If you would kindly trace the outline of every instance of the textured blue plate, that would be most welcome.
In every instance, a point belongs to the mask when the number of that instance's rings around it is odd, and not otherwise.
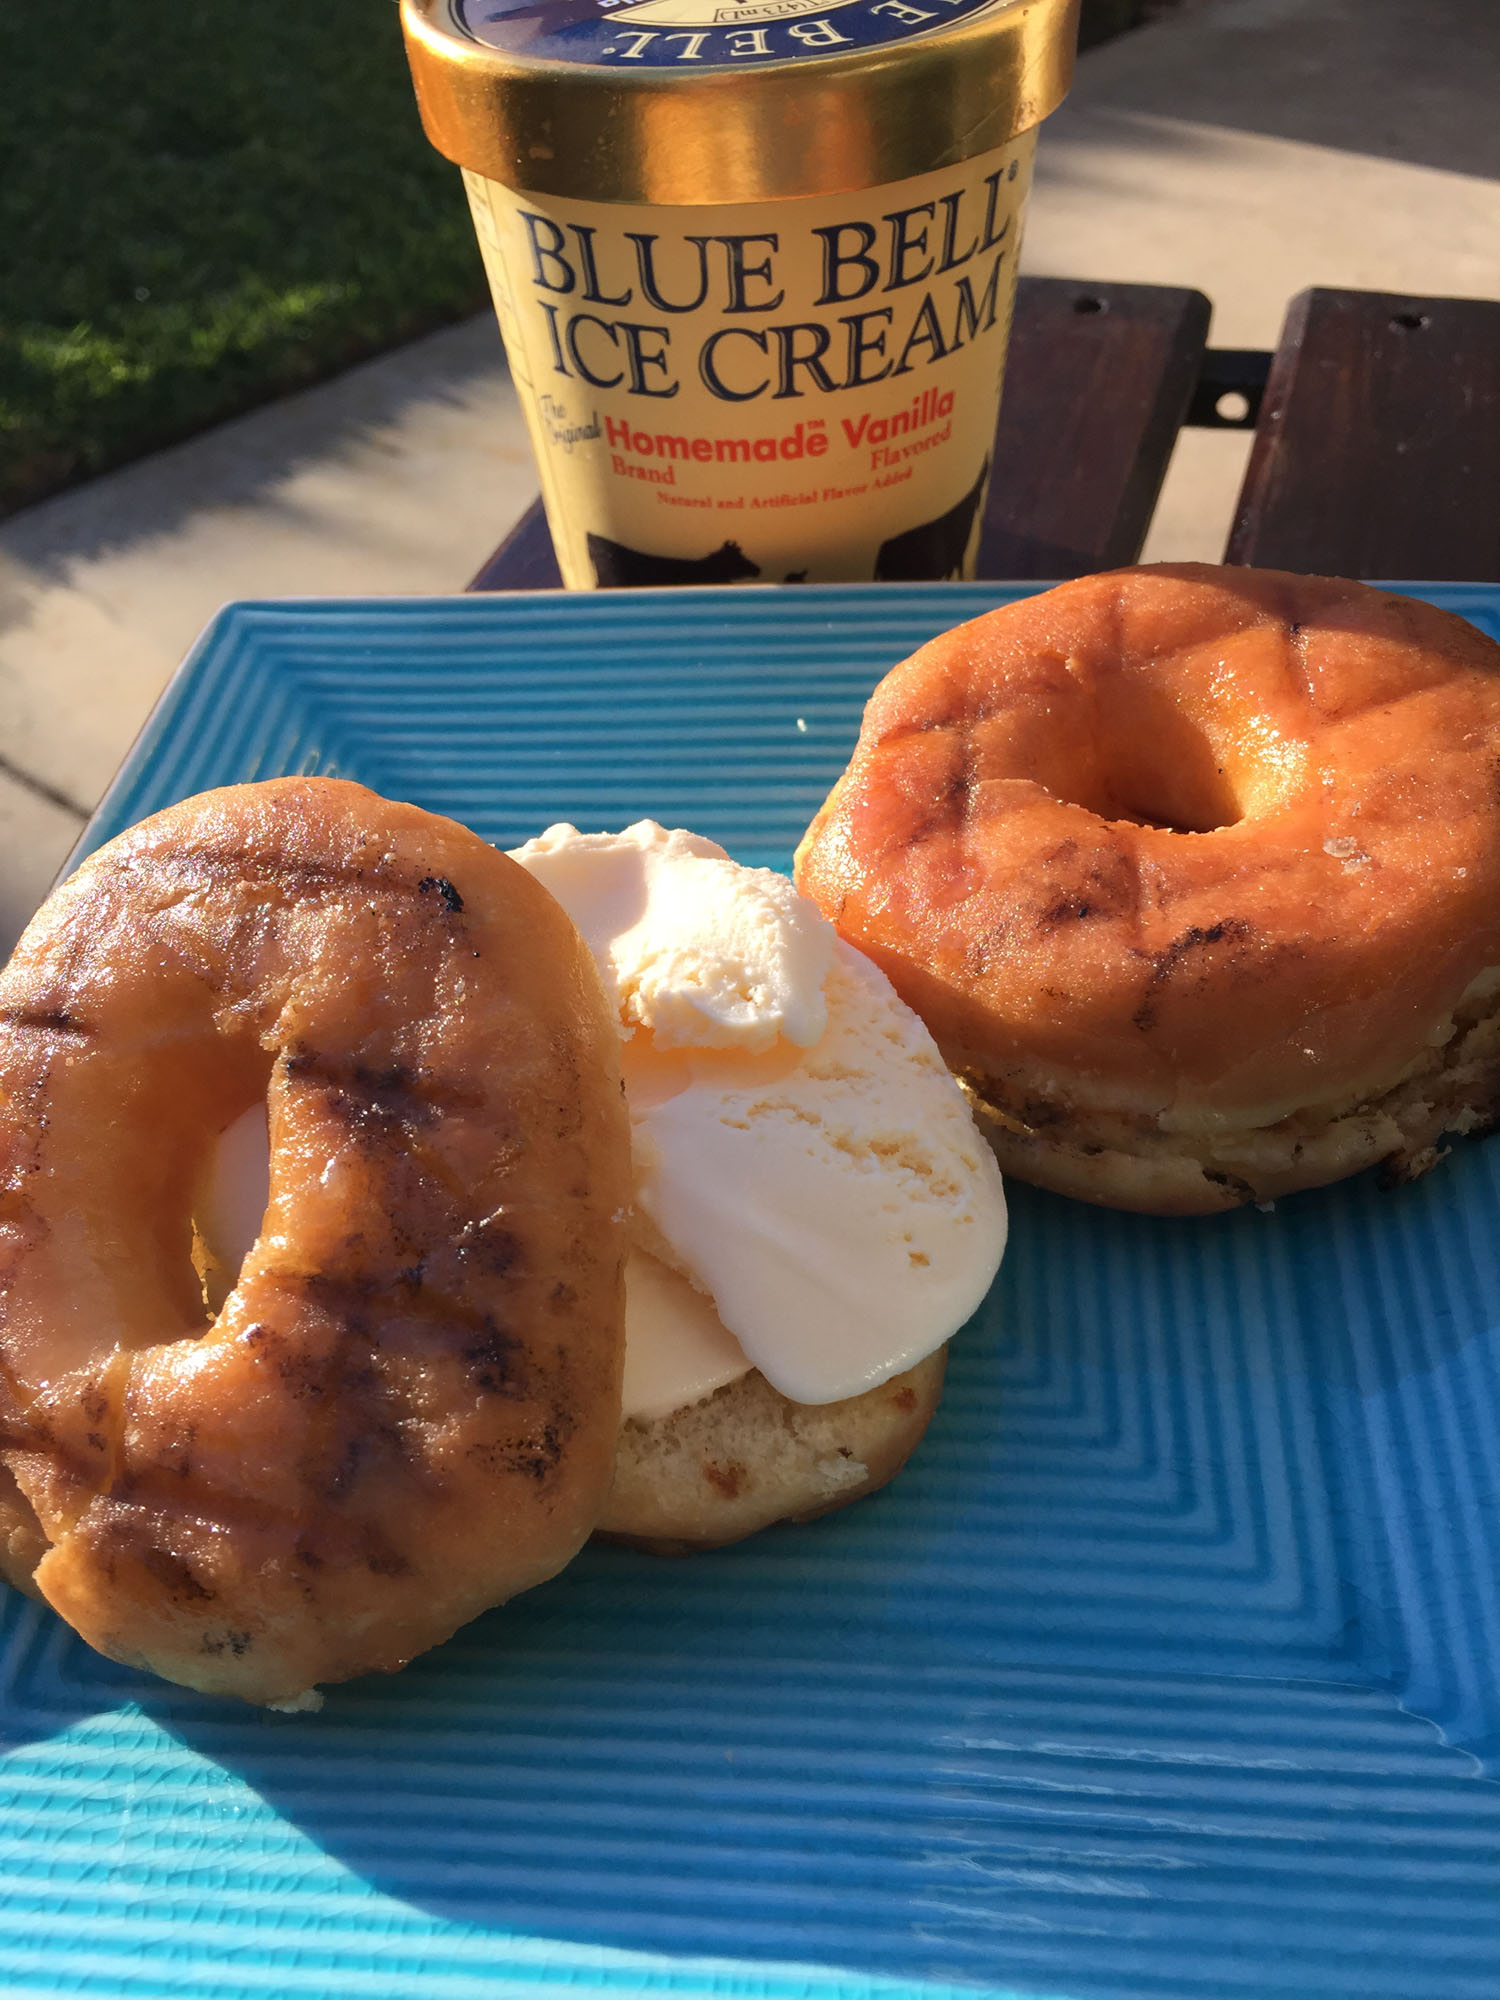
[[[682,1564],[591,1550],[562,1577],[391,1679],[335,1688],[319,1718],[273,1717],[172,1690],[93,1657],[49,1614],[2,1592],[0,1988],[7,1994],[384,1995],[430,2000],[553,1989],[821,1996],[950,1991],[1198,2000],[1492,2000],[1500,1981],[1500,1147],[1500,1143],[1471,1144],[1415,1189],[1382,1196],[1368,1177],[1261,1212],[1186,1223],[1129,1219],[1015,1187],[1013,1245],[992,1299],[957,1345],[947,1398],[915,1465],[885,1494],[843,1515]],[[91,830],[91,842],[204,785],[289,771],[333,770],[462,818],[507,844],[562,816],[592,828],[648,814],[714,834],[744,860],[780,865],[851,745],[861,700],[878,674],[928,634],[1016,591],[943,587],[233,606],[216,621],[172,687]],[[1424,590],[1500,637],[1500,590]]]

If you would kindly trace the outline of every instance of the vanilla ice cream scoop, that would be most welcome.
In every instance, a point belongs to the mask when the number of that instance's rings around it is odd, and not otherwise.
[[[740,867],[710,840],[643,820],[617,835],[586,835],[558,824],[513,854],[561,903],[588,944],[625,1033],[649,1027],[657,1047],[771,1049],[780,1038],[803,1048],[816,1043],[826,1026],[823,986],[836,934],[789,880],[769,870]]]
[[[563,903],[592,949],[621,1020],[623,1069],[632,1125],[639,1244],[704,1294],[741,1353],[738,1361],[696,1301],[669,1287],[636,1256],[627,1277],[627,1414],[662,1415],[755,1365],[791,1401],[820,1405],[860,1394],[910,1368],[949,1338],[983,1301],[1005,1246],[1006,1214],[998,1169],[925,1028],[877,969],[844,941],[784,877],[735,865],[714,843],[645,821],[614,837],[556,827],[514,853]]]

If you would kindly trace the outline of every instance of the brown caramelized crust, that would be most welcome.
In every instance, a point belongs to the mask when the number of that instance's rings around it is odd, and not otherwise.
[[[33,1585],[100,1651],[192,1686],[264,1702],[294,1701],[318,1682],[401,1665],[479,1612],[557,1571],[588,1536],[612,1474],[623,1347],[621,1268],[631,1181],[616,1034],[591,959],[556,903],[521,869],[462,827],[335,780],[295,779],[205,794],[146,821],[87,860],[33,921],[0,985],[0,1459],[15,1485],[0,1503],[0,1559],[12,1580]],[[270,1105],[272,1193],[263,1231],[222,1311],[211,1320],[192,1261],[194,1198],[217,1134],[263,1095]]]
[[[1110,1205],[1189,1213],[1321,1183],[1382,1157],[1406,1174],[1430,1164],[1439,1134],[1489,1122],[1500,1078],[1491,1041],[1471,1035],[1500,953],[1500,648],[1452,614],[1353,582],[1187,564],[1129,570],[1070,583],[947,632],[890,673],[871,697],[853,759],[798,849],[797,883],[887,974],[985,1104],[1003,1167]],[[1466,1045],[1442,1091],[1409,1090],[1453,1041]]]

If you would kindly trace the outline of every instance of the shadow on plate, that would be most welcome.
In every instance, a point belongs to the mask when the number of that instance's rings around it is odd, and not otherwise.
[[[223,1800],[255,1795],[276,1830],[434,1921],[594,1948],[847,1967],[871,1977],[1022,1981],[1070,1967],[1070,1993],[1120,1992],[1153,1951],[1298,1953],[1277,1902],[1327,1878],[1382,1950],[1404,1951],[1398,1877],[1411,1842],[1445,1827],[1500,1843],[1500,1797],[1468,1754],[1500,1748],[1500,1704],[1489,1669],[1500,1594],[1483,1527],[1500,1516],[1497,1147],[1470,1147],[1426,1184],[1385,1196],[1368,1180],[1204,1223],[1141,1221],[1013,1189],[1014,1241],[994,1296],[956,1346],[948,1394],[917,1460],[889,1491],[841,1515],[681,1563],[605,1548],[393,1677],[334,1688],[319,1717],[274,1717],[163,1689],[88,1656],[39,1617],[12,1673],[14,1719],[85,1737],[103,1709],[137,1717],[158,1763],[189,1750],[223,1772]]]

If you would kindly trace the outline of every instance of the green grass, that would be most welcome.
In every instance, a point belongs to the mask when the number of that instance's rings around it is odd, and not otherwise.
[[[430,149],[418,123],[393,0],[215,0],[196,8],[175,0],[15,0],[0,13],[0,511],[174,440],[480,306],[487,294],[457,171]]]
[[[482,306],[486,290],[457,171],[430,149],[418,123],[393,0],[81,0],[11,0],[0,12],[0,514],[177,439]],[[1085,46],[1139,20],[1145,0],[1084,0]]]

